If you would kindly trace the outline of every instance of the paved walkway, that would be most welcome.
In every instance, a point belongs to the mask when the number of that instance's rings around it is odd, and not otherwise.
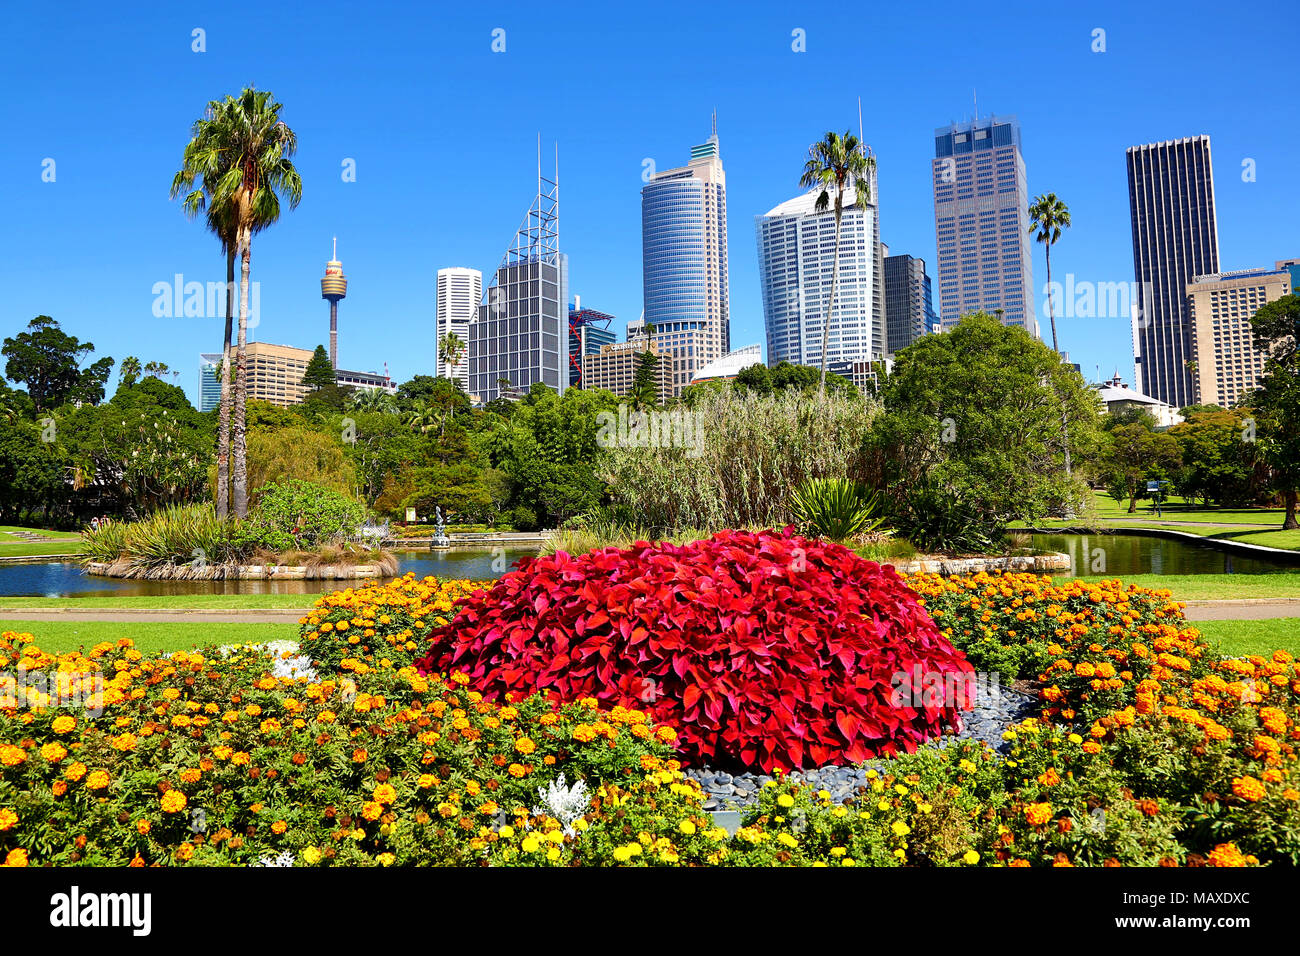
[[[308,612],[308,608],[242,610],[238,609],[218,609],[160,610],[129,608],[0,608],[0,620],[46,621],[51,620],[76,622],[95,621],[120,621],[126,623],[193,623],[196,619],[211,623],[295,623]]]
[[[1281,618],[1300,618],[1300,598],[1262,598],[1255,599],[1186,601],[1185,617],[1190,621],[1227,620],[1255,620]]]
[[[179,623],[192,622],[196,619],[216,623],[295,623],[308,612],[309,608],[223,609],[188,609],[96,608],[85,607],[67,608],[6,608],[0,605],[0,620],[116,621],[150,623]],[[1202,600],[1186,601],[1186,618],[1190,621],[1223,620],[1249,620],[1300,617],[1300,598],[1257,598],[1234,600]]]

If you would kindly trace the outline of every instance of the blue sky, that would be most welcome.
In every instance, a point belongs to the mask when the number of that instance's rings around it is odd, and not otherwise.
[[[155,318],[153,287],[157,282],[223,280],[224,263],[215,240],[167,197],[191,125],[206,103],[251,83],[274,92],[298,137],[304,201],[253,243],[253,276],[262,284],[258,340],[312,347],[327,342],[328,310],[318,288],[335,234],[351,290],[340,306],[340,364],[353,369],[389,369],[399,381],[433,369],[433,285],[436,268],[453,264],[493,270],[533,197],[538,132],[549,151],[559,142],[562,247],[570,256],[572,293],[623,322],[641,313],[640,185],[644,159],[664,169],[684,163],[691,145],[705,140],[715,108],[728,184],[732,345],[764,341],[752,218],[795,194],[806,147],[830,128],[856,128],[860,94],[866,137],[878,157],[883,238],[893,252],[925,257],[933,277],[935,241],[929,167],[935,126],[971,117],[973,89],[981,111],[1020,118],[1031,195],[1053,190],[1069,204],[1075,224],[1053,251],[1054,278],[1129,283],[1133,277],[1123,150],[1130,145],[1203,133],[1211,135],[1222,268],[1245,268],[1300,254],[1293,8],[1288,4],[1131,3],[1101,3],[1084,13],[1040,3],[881,5],[838,20],[816,19],[805,4],[733,2],[685,6],[558,2],[545,4],[291,4],[24,5],[8,10],[0,51],[9,94],[1,106],[0,192],[9,224],[0,234],[0,334],[12,335],[42,312],[119,361],[128,354],[169,363],[193,398],[198,352],[220,350],[221,318]],[[1060,320],[1061,343],[1088,376],[1116,368],[1132,382],[1131,340],[1127,318]],[[495,28],[505,29],[505,53],[490,50]],[[356,160],[356,182],[342,181],[343,160]],[[205,30],[206,52],[192,52],[194,28]],[[795,29],[806,31],[806,53],[791,50]],[[1105,31],[1105,53],[1091,51],[1097,28]],[[1042,253],[1037,251],[1034,283],[1046,281]],[[46,159],[54,160],[54,182],[41,181]],[[1255,181],[1242,181],[1246,159],[1254,161]]]

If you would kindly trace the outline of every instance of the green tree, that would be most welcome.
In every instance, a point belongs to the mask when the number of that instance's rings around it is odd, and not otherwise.
[[[301,382],[304,386],[313,391],[330,386],[336,385],[336,376],[328,355],[323,345],[318,345],[315,350],[304,371]]]
[[[826,308],[822,316],[821,377],[818,394],[824,394],[829,333],[837,283],[844,193],[852,188],[857,206],[864,209],[870,198],[870,176],[875,167],[874,157],[868,156],[855,137],[847,131],[843,137],[829,130],[821,141],[811,146],[799,184],[806,189],[821,188],[815,203],[816,212],[823,213],[834,204],[835,234],[831,284]]]
[[[1192,411],[1183,422],[1173,426],[1166,433],[1179,444],[1181,463],[1175,481],[1179,493],[1190,498],[1200,497],[1207,506],[1211,500],[1219,504],[1238,504],[1247,502],[1252,496],[1252,480],[1254,472],[1250,443],[1242,440],[1249,430],[1247,420],[1251,413],[1240,409],[1228,410],[1215,407],[1206,410]]]
[[[1135,513],[1138,498],[1144,495],[1147,480],[1169,479],[1182,462],[1177,439],[1166,433],[1152,431],[1140,423],[1115,426],[1109,433],[1109,442],[1103,452],[1103,465],[1108,486],[1123,490],[1129,501],[1128,513]]]
[[[58,322],[49,316],[38,315],[28,324],[27,331],[5,338],[0,352],[7,358],[5,376],[11,381],[25,384],[37,412],[50,410],[68,402],[98,403],[103,399],[105,386],[113,365],[112,357],[101,358],[83,369],[79,366],[82,359],[94,351],[94,343],[84,342],[63,332]]]
[[[438,341],[438,351],[448,379],[452,379],[454,369],[462,363],[466,349],[465,343],[453,332],[447,332]]]
[[[1084,495],[1081,483],[1064,471],[1064,438],[1077,447],[1091,448],[1095,444],[1100,399],[1073,368],[1023,329],[1005,326],[993,316],[978,313],[965,317],[949,332],[926,336],[897,353],[894,371],[882,381],[880,391],[886,410],[869,440],[876,463],[874,485],[887,488],[897,506],[908,488],[932,488],[951,499],[964,500],[988,529],[1000,528],[1016,517],[1033,521],[1051,511],[1073,509]],[[1069,433],[1061,434],[1062,403],[1070,412]]]
[[[1272,482],[1283,498],[1285,513],[1283,530],[1292,530],[1300,527],[1297,521],[1297,499],[1300,494],[1300,296],[1291,294],[1260,307],[1251,320],[1255,348],[1266,354],[1265,377],[1249,399],[1257,414],[1257,444],[1259,453],[1270,469]]]
[[[133,385],[140,379],[142,372],[142,364],[137,356],[128,356],[119,364],[119,387],[124,386],[129,387]]]
[[[296,136],[280,117],[281,106],[270,93],[249,88],[236,97],[210,102],[207,115],[194,125],[194,137],[186,148],[183,168],[173,183],[173,195],[201,181],[203,185],[186,196],[186,208],[202,209],[207,202],[216,207],[215,220],[234,232],[241,260],[239,316],[233,405],[231,486],[233,512],[239,517],[247,516],[248,504],[246,430],[247,364],[246,351],[252,234],[279,220],[282,194],[292,209],[301,201],[302,181],[292,161],[297,145]]]
[[[634,406],[638,408],[653,408],[657,405],[659,396],[658,379],[660,363],[660,357],[648,347],[640,354],[640,363],[634,373],[631,394]],[[647,338],[647,344],[651,339]]]

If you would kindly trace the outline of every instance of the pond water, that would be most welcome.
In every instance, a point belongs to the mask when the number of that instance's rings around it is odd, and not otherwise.
[[[1228,573],[1257,574],[1300,570],[1300,553],[1288,561],[1285,557],[1244,556],[1196,542],[1134,535],[1074,535],[1032,535],[1032,547],[1069,554],[1075,562],[1071,575],[1103,575]],[[0,596],[33,596],[66,597],[199,594],[322,593],[346,587],[348,582],[329,580],[277,581],[166,581],[126,580],[87,576],[75,562],[55,561],[0,565]],[[473,548],[455,548],[444,551],[396,551],[400,564],[398,574],[479,580],[497,579],[521,559],[538,553],[533,549],[507,548],[504,552]]]
[[[1083,576],[1102,575],[1121,577],[1137,574],[1156,574],[1179,575],[1208,573],[1217,574],[1229,573],[1252,574],[1300,571],[1300,553],[1289,560],[1284,556],[1248,555],[1220,549],[1194,541],[1123,534],[1103,535],[1036,535],[1032,535],[1032,547],[1068,554],[1073,560],[1071,575]]]
[[[291,581],[173,581],[127,580],[86,575],[76,562],[54,561],[0,565],[0,596],[33,596],[66,597],[202,594],[321,593],[337,590],[352,584],[364,585],[370,581],[305,580]],[[454,548],[443,551],[394,551],[400,562],[399,575],[412,571],[419,577],[431,576],[477,580],[497,579],[519,560],[537,554],[537,550],[513,548],[495,551],[483,549]]]

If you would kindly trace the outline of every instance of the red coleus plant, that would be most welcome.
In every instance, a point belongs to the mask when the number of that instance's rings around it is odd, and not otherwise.
[[[628,550],[608,548],[573,557],[563,552],[530,560],[488,589],[464,598],[454,621],[431,633],[432,647],[416,663],[423,672],[465,670],[473,686],[491,700],[513,693],[552,692],[565,702],[592,696],[606,706],[636,707],[678,730],[680,751],[687,763],[772,770],[852,762],[905,750],[956,725],[974,675],[964,656],[947,641],[891,566],[882,567],[834,543],[807,540],[791,533],[727,531],[684,546],[639,543]]]

